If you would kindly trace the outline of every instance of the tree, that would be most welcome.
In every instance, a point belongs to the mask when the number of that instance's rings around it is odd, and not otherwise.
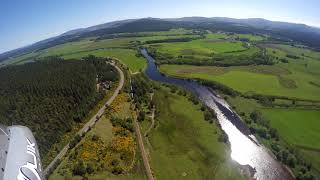
[[[75,147],[80,141],[81,140],[81,136],[80,135],[76,135],[70,143],[69,146],[71,148]]]
[[[86,168],[86,172],[89,174],[92,174],[94,171],[94,165],[92,163],[88,163]]]
[[[222,132],[221,133],[218,138],[219,143],[220,142],[227,143],[228,141],[228,137],[226,133]]]
[[[104,59],[98,59],[85,61],[73,60],[64,61],[61,57],[45,57],[36,62],[17,66],[11,66],[0,68],[0,105],[1,109],[0,114],[1,123],[6,125],[17,124],[28,126],[33,131],[38,144],[41,156],[45,156],[54,143],[58,142],[65,133],[70,131],[75,124],[81,122],[85,116],[93,107],[96,103],[104,97],[104,92],[96,92],[96,79],[97,75],[102,78],[113,80],[117,78],[118,74],[114,67],[106,63]],[[91,56],[90,59],[95,59]]]
[[[73,171],[72,171],[74,175],[78,175],[81,176],[85,174],[86,172],[86,168],[82,160],[81,160],[77,162],[73,168]]]
[[[140,110],[138,116],[138,121],[143,121],[145,118],[145,112],[142,110]]]
[[[261,113],[258,111],[257,110],[253,111],[250,115],[250,118],[255,122],[257,122],[261,117]]]

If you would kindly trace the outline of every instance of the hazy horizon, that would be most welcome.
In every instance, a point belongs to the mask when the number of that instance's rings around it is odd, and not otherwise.
[[[133,2],[126,0],[118,1],[112,0],[107,2],[100,0],[91,1],[79,0],[80,1],[72,0],[66,2],[59,0],[52,2],[43,2],[39,0],[33,0],[29,1],[17,0],[12,1],[6,0],[1,2],[0,11],[0,17],[2,17],[2,27],[0,30],[0,53],[27,46],[42,40],[59,35],[68,31],[75,29],[84,28],[117,20],[147,18],[145,17],[162,18],[201,17],[224,17],[240,19],[251,18],[261,18],[273,21],[277,21],[304,24],[320,28],[320,20],[317,16],[317,8],[319,3],[315,0],[309,1],[307,4],[297,0],[291,1],[283,1],[279,2],[274,0],[268,1],[263,0],[258,2],[251,0],[224,1],[222,2],[205,0],[200,2],[186,1],[179,0],[173,1],[166,0],[159,2],[142,0]]]

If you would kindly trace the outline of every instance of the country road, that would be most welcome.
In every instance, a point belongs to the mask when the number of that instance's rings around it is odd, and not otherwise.
[[[122,70],[117,66],[113,63],[109,63],[112,65],[116,68],[120,76],[120,79],[118,87],[116,89],[113,94],[108,100],[99,110],[77,133],[77,135],[81,135],[89,130],[90,126],[91,128],[103,114],[106,108],[106,105],[110,105],[117,96],[122,88],[124,84],[124,75]],[[64,147],[59,153],[53,160],[46,168],[43,173],[45,177],[47,174],[55,164],[60,159],[64,156],[65,156],[70,147],[69,146],[69,142],[68,144],[64,146]]]
[[[151,124],[147,130],[146,130],[144,135],[146,138],[153,127],[154,129],[155,120],[154,122],[155,110],[155,106],[153,106],[151,116],[150,115],[151,119]]]
[[[145,168],[145,172],[148,180],[154,180],[153,174],[151,168],[149,161],[148,156],[145,149],[144,144],[143,137],[141,133],[140,126],[137,120],[137,114],[135,114],[134,121],[133,121],[138,145],[140,150],[143,162]],[[130,78],[131,90],[131,96],[133,99],[133,89],[132,87],[131,80]],[[154,119],[154,112],[155,108],[152,109],[154,109],[152,114],[152,119]]]
[[[137,137],[139,148],[140,149],[143,162],[146,172],[146,173],[148,180],[154,180],[154,176],[153,178],[151,167],[149,163],[149,158],[148,160],[147,154],[145,149],[144,144],[141,133],[140,127],[138,121],[137,123],[137,118],[134,118],[134,126]]]

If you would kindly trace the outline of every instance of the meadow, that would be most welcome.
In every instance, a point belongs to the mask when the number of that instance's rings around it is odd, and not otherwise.
[[[273,108],[264,106],[254,99],[250,99],[239,96],[233,97],[223,95],[228,102],[232,107],[241,117],[244,122],[246,122],[248,127],[256,127],[258,125],[249,120],[251,113],[256,111],[261,112],[264,120],[269,124],[270,128],[275,128],[280,139],[276,140],[269,138],[263,138],[256,134],[255,135],[265,146],[272,149],[271,144],[278,144],[282,149],[286,149],[289,147],[291,152],[293,152],[301,159],[308,164],[311,164],[312,170],[315,174],[320,175],[320,161],[319,157],[320,153],[320,148],[319,123],[320,109],[297,108],[293,107],[285,108]],[[297,165],[295,171],[299,171],[300,169]],[[297,159],[295,162],[299,162]]]
[[[197,78],[211,81],[215,81],[226,85],[242,93],[253,93],[267,95],[283,96],[293,98],[312,100],[320,100],[320,88],[314,85],[310,84],[310,82],[315,82],[319,84],[318,75],[311,74],[304,70],[299,70],[301,65],[295,62],[289,62],[291,63],[272,66],[253,66],[231,67],[220,67],[204,66],[204,67],[184,65],[161,65],[160,70],[164,73],[175,76],[190,78]],[[314,63],[320,64],[320,62],[316,62]]]
[[[128,67],[132,73],[134,73],[139,72],[143,70],[146,64],[146,60],[144,58],[136,56],[137,52],[135,50],[129,49],[124,49],[112,48],[110,49],[105,49],[89,51],[71,54],[66,55],[62,56],[63,58],[68,59],[81,59],[81,58],[89,55],[93,55],[99,57],[112,57],[117,59],[122,63]]]
[[[217,141],[221,130],[213,123],[213,125],[204,120],[204,116],[199,105],[195,105],[185,97],[170,93],[168,89],[163,88],[155,92],[154,98],[157,111],[156,118],[157,127],[150,133],[149,137],[151,145],[151,164],[154,170],[155,175],[157,179],[238,179],[243,178],[237,171],[228,154],[229,151],[226,144]],[[162,100],[166,98],[166,102]]]
[[[157,50],[161,53],[165,54],[169,54],[174,57],[176,57],[184,55],[192,55],[196,54],[208,56],[215,54],[224,53],[235,51],[242,51],[247,49],[241,44],[243,43],[239,42],[228,42],[220,41],[216,42],[214,41],[210,42],[210,39],[207,39],[203,40],[195,40],[188,42],[184,42],[164,43],[156,44]]]
[[[316,149],[320,150],[320,134],[318,133],[320,130],[320,122],[318,118],[320,117],[320,110],[314,110],[292,109],[278,109],[263,109],[263,113],[264,112],[267,119],[270,120],[271,126],[276,127],[279,131],[280,135],[289,143],[298,146],[312,149]],[[296,132],[298,128],[300,132],[301,131],[305,133],[302,134],[297,132]]]
[[[320,123],[319,119],[320,115],[320,110],[293,109],[273,109],[264,108],[262,111],[265,117],[269,120],[272,127],[277,129],[281,137],[288,143],[294,146],[299,149],[303,156],[313,164],[318,171],[320,170],[320,158],[319,160],[320,152]]]
[[[135,42],[145,43],[146,41],[153,40],[175,39],[180,38],[197,38],[200,36],[192,34],[192,30],[178,29],[173,29],[169,31],[155,32],[144,32],[133,34],[125,34],[127,33],[118,34],[118,36],[125,35],[131,35],[134,37],[127,37],[100,39],[96,37],[85,38],[78,41],[70,42],[58,45],[45,49],[36,51],[6,60],[2,63],[6,65],[15,64],[22,64],[34,59],[46,57],[51,56],[61,56],[67,59],[75,58],[79,59],[90,54],[102,57],[113,57],[118,59],[124,64],[129,67],[130,71],[134,73],[138,72],[144,69],[146,63],[145,59],[136,56],[137,51],[133,47]]]
[[[257,41],[261,41],[264,40],[264,37],[256,35],[248,34],[236,34],[235,37],[244,38],[250,40],[248,41],[253,41],[253,42]]]

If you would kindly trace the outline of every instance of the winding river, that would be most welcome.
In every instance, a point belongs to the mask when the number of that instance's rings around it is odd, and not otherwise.
[[[158,70],[155,64],[155,60],[151,57],[145,49],[142,49],[141,52],[148,61],[148,65],[145,72],[148,77],[153,80],[162,82],[181,86],[189,91],[196,94],[202,102],[215,111],[217,115],[217,117],[222,129],[228,136],[231,148],[231,158],[239,164],[244,166],[246,165],[251,167],[254,171],[254,178],[261,180],[287,180],[294,179],[288,170],[275,159],[274,157],[265,147],[255,140],[255,136],[251,135],[246,125],[244,124],[236,113],[232,111],[228,104],[221,98],[208,88],[193,81],[164,76]]]

